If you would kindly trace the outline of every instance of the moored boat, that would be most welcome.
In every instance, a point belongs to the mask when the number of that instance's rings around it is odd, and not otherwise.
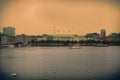
[[[13,77],[17,77],[17,75],[18,74],[14,73],[9,74]]]

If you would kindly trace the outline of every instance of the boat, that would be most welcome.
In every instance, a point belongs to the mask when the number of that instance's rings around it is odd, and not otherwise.
[[[73,45],[68,48],[70,49],[80,49],[80,46],[78,45]]]
[[[9,74],[14,77],[17,77],[17,75],[18,74],[14,73]]]

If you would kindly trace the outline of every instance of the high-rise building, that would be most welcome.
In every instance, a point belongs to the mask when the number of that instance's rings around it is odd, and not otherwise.
[[[105,29],[101,29],[101,39],[104,40],[106,39],[106,30]]]
[[[15,36],[15,28],[10,26],[6,27],[3,27],[3,34],[10,36]]]

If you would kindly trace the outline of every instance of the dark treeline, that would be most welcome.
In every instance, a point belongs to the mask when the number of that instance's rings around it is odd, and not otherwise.
[[[110,41],[102,40],[104,41],[99,40],[95,41],[97,40],[87,40],[73,41],[68,41],[70,40],[65,41],[55,40],[57,41],[51,40],[45,40],[37,41],[31,40],[33,41],[29,41],[28,44],[35,46],[66,46],[71,45],[78,44],[82,46],[93,46],[99,44],[104,44],[114,46],[120,46],[120,41]]]

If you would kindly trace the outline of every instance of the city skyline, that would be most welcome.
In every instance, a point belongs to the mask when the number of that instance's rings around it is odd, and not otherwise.
[[[1,13],[0,17],[1,17],[0,23],[0,27],[8,26],[12,26],[16,28],[16,34],[27,34],[31,35],[48,34],[52,34],[56,33],[61,34],[80,34],[84,35],[87,33],[95,32],[100,33],[101,28],[102,29],[104,29],[107,31],[107,35],[113,32],[120,32],[120,27],[119,20],[120,22],[120,17],[119,12],[120,14],[119,7],[120,9],[119,5],[116,4],[120,2],[114,2],[118,0],[116,0],[112,2],[105,0],[105,2],[103,1],[98,0],[94,1],[90,0],[91,1],[65,1],[67,0],[59,1],[60,0],[56,1],[52,0],[53,1],[45,0],[47,1],[39,0],[30,0],[32,1],[24,0],[19,0],[21,1],[14,0],[10,0],[12,1],[1,2],[1,4],[4,3],[2,6],[1,10],[0,14]],[[55,30],[54,32],[54,28],[55,26]]]
[[[60,35],[64,34],[62,35],[66,34],[70,35],[68,34],[73,35],[79,35],[83,36],[89,34],[95,34],[93,33],[101,34],[102,35],[101,31],[106,32],[102,34],[105,34],[107,36],[111,35],[113,33],[120,33],[120,32],[110,32],[110,34],[107,34],[107,30],[105,29],[100,29],[99,32],[93,31],[95,32],[88,32],[84,34],[78,33],[72,33],[72,31],[70,30],[65,32],[69,32],[67,33],[61,33],[61,31],[60,30],[54,31],[55,30],[54,28],[53,33],[48,34],[50,33],[38,34],[25,34],[27,33],[16,34],[17,32],[16,33],[16,28],[12,26],[5,26],[7,27],[2,27],[1,32],[2,33],[4,34],[6,28],[7,29],[9,30],[10,28],[14,29],[14,35],[19,35],[23,34],[28,35],[45,35],[43,34],[53,35],[62,34]],[[9,35],[8,32],[7,35]],[[6,36],[6,33],[5,34]],[[11,36],[11,33],[10,34]]]

